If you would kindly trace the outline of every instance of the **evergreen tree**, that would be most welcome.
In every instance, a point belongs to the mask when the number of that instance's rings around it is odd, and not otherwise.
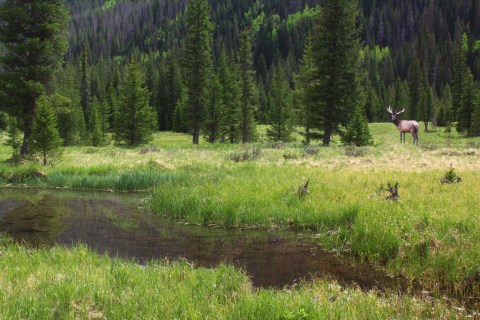
[[[440,100],[436,114],[437,125],[440,126],[446,126],[448,122],[449,124],[450,122],[450,112],[452,103],[452,99],[451,90],[449,85],[445,85],[447,86],[442,87],[440,94]]]
[[[239,139],[240,117],[240,90],[236,64],[228,59],[224,48],[222,48],[219,59],[218,76],[221,88],[222,100],[224,106],[222,119],[223,123],[221,125],[221,135],[223,136],[231,143],[237,142]]]
[[[299,115],[297,119],[299,121],[299,125],[305,128],[305,141],[307,145],[310,144],[312,136],[312,130],[321,126],[319,122],[319,116],[317,110],[317,95],[315,77],[316,72],[313,54],[311,37],[309,37],[306,47],[301,65],[301,67],[296,79],[297,83],[295,94],[295,100],[298,101],[296,111]]]
[[[48,165],[48,160],[59,155],[59,150],[63,143],[57,127],[57,119],[54,107],[52,105],[49,99],[46,95],[43,95],[38,98],[36,111],[33,120],[32,127],[31,144],[32,154],[38,154],[42,157],[44,166]]]
[[[270,140],[277,141],[283,141],[287,142],[291,140],[291,135],[293,131],[293,126],[294,122],[292,108],[292,95],[283,68],[278,68],[274,76],[270,92],[270,105],[268,117],[269,128],[267,130],[267,135]]]
[[[240,64],[241,103],[241,117],[240,128],[242,140],[242,143],[247,143],[255,140],[256,136],[256,128],[255,113],[257,108],[256,103],[256,91],[252,66],[252,50],[250,38],[247,32],[243,31],[241,35],[241,40],[239,56]]]
[[[82,49],[81,56],[81,84],[80,88],[81,90],[80,94],[81,98],[81,104],[84,115],[85,121],[88,127],[89,131],[93,129],[89,127],[90,123],[89,119],[90,113],[90,72],[88,52],[86,43],[84,42]]]
[[[332,134],[341,130],[341,126],[347,125],[354,110],[358,91],[358,85],[356,76],[359,51],[358,30],[356,25],[357,11],[356,1],[342,0],[325,0],[321,9],[316,19],[313,34],[313,52],[316,69],[316,77],[319,106],[318,110],[319,116],[322,120],[323,138],[323,145],[329,146]]]
[[[210,7],[207,0],[192,0],[188,2],[186,19],[188,30],[185,42],[185,67],[186,79],[185,79],[188,95],[188,109],[186,110],[190,127],[192,131],[194,144],[199,144],[200,132],[203,125],[205,114],[204,110],[208,102],[208,78],[211,73],[212,65],[211,43],[212,41],[212,25],[209,18],[210,11]]]
[[[208,85],[208,102],[206,106],[206,110],[204,126],[204,131],[205,137],[209,143],[214,143],[219,140],[222,130],[224,111],[224,105],[222,97],[222,89],[218,77],[216,73],[212,73],[209,80]]]
[[[188,107],[188,94],[186,88],[182,91],[179,100],[176,106],[173,117],[173,131],[178,132],[184,133],[188,133],[189,131],[188,125],[188,121],[186,117],[186,111]]]
[[[418,59],[415,58],[411,67],[409,71],[409,78],[408,78],[410,98],[409,101],[409,118],[413,120],[418,120],[418,106],[421,98],[422,82],[423,81],[422,76],[421,70]]]
[[[459,121],[458,120],[460,116],[459,111],[462,107],[464,90],[466,86],[465,81],[468,81],[467,75],[468,71],[467,60],[466,62],[468,46],[467,43],[467,37],[464,33],[462,37],[458,36],[457,37],[455,42],[455,46],[453,54],[454,63],[453,68],[453,78],[451,90],[452,95],[452,99],[451,122]],[[460,127],[462,130],[462,123]]]
[[[73,65],[69,63],[64,66],[63,70],[57,73],[57,81],[55,89],[56,94],[53,94],[50,100],[53,100],[54,106],[56,110],[58,122],[58,127],[65,146],[80,145],[85,144],[88,140],[85,122],[84,113],[81,106],[80,90],[75,77],[75,71]]]
[[[480,89],[477,82],[476,87],[474,90],[474,109],[472,113],[471,125],[471,129],[469,135],[477,137],[480,136]]]
[[[346,128],[346,131],[344,135],[342,135],[342,143],[346,145],[364,146],[368,146],[373,144],[373,140],[369,130],[368,123],[365,113],[362,107],[357,107],[352,118]]]
[[[424,121],[425,126],[425,130],[427,133],[428,129],[428,125],[432,117],[434,108],[433,101],[433,92],[431,87],[427,84],[425,84],[422,89],[418,106],[417,108],[420,116],[420,119]]]
[[[118,142],[122,142],[131,146],[143,144],[151,140],[153,132],[157,129],[157,116],[154,110],[149,104],[151,94],[146,87],[145,76],[141,71],[135,58],[132,56],[129,63],[126,77],[120,88],[120,95],[118,105],[115,116],[114,139]]]
[[[12,147],[12,156],[11,160],[13,164],[17,164],[20,160],[20,149],[22,145],[22,141],[20,132],[18,128],[18,123],[15,117],[9,117],[8,121],[7,132],[7,140],[5,144],[6,145]]]
[[[35,112],[37,99],[44,91],[44,87],[50,85],[53,75],[67,48],[65,30],[67,30],[68,12],[64,7],[65,1],[61,0],[5,0],[0,3],[0,41],[3,45],[2,49],[3,53],[0,59],[2,71],[0,77],[0,85],[4,98],[8,98],[9,113],[16,115],[21,122],[24,135],[21,151],[22,157],[29,153],[29,143],[32,132],[32,123]]]
[[[106,136],[105,127],[106,127],[104,117],[102,113],[102,109],[99,101],[96,95],[93,99],[89,117],[90,125],[89,123],[90,133],[90,141],[93,146],[99,146],[104,144],[106,140]]]
[[[9,122],[8,115],[4,112],[0,111],[0,131],[5,130],[8,128],[8,120]]]
[[[462,93],[460,102],[457,106],[456,113],[457,118],[457,122],[456,127],[458,132],[464,133],[465,135],[470,136],[472,129],[472,117],[478,103],[478,87],[476,83],[470,70],[466,70],[463,75],[463,82]]]

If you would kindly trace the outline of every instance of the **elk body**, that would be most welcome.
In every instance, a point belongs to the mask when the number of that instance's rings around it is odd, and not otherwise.
[[[414,145],[418,145],[418,134],[419,124],[414,120],[400,120],[398,119],[398,115],[404,112],[406,110],[404,109],[398,112],[392,110],[390,106],[386,109],[391,115],[392,117],[392,121],[396,126],[400,133],[400,142],[406,143],[405,142],[405,133],[410,132],[413,138],[413,141]]]

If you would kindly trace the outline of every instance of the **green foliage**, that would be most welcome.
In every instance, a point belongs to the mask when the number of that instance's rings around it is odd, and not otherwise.
[[[186,21],[188,30],[185,41],[185,51],[184,64],[186,77],[185,79],[188,96],[188,102],[186,112],[189,125],[193,134],[193,144],[199,144],[200,131],[204,121],[205,115],[205,109],[208,103],[208,83],[212,70],[213,65],[211,49],[212,35],[212,24],[210,21],[210,7],[207,0],[193,0],[188,3],[186,17]]]
[[[149,261],[144,266],[131,261],[96,254],[85,246],[61,247],[34,249],[16,245],[12,239],[4,236],[0,240],[0,265],[3,271],[0,276],[0,282],[13,291],[5,290],[0,301],[0,308],[5,318],[45,319],[62,318],[92,319],[96,318],[115,319],[205,319],[209,318],[222,319],[331,319],[335,318],[364,319],[368,318],[383,319],[399,318],[403,319],[422,318],[447,319],[458,317],[457,308],[450,308],[442,302],[433,303],[404,295],[367,293],[358,288],[346,287],[329,280],[316,280],[310,283],[303,283],[287,289],[270,289],[254,288],[245,273],[223,263],[212,269],[198,268],[187,262]],[[121,297],[121,303],[116,302]]]
[[[342,143],[346,145],[354,145],[358,147],[363,146],[368,146],[373,145],[373,140],[369,130],[368,123],[363,107],[357,107],[352,118],[346,128],[345,132],[342,136]]]
[[[433,102],[434,98],[433,96],[433,92],[430,86],[428,85],[423,87],[421,93],[419,102],[417,108],[420,118],[424,122],[425,126],[425,131],[428,131],[428,123],[431,122],[433,114],[434,106]]]
[[[456,174],[455,170],[451,163],[449,170],[446,171],[444,175],[441,179],[441,183],[445,184],[458,183],[462,181],[461,177]]]
[[[232,60],[227,57],[224,46],[222,49],[219,59],[218,75],[221,87],[222,100],[224,107],[222,114],[221,134],[231,143],[238,142],[239,140],[240,120],[240,105],[241,101],[240,96],[240,87],[238,79],[238,67]]]
[[[461,100],[457,107],[456,113],[457,119],[457,123],[456,125],[457,131],[464,133],[467,136],[474,136],[478,133],[479,129],[474,126],[473,120],[474,120],[478,123],[478,119],[476,118],[474,119],[474,116],[478,117],[476,114],[480,104],[480,93],[479,84],[473,80],[473,76],[470,70],[465,70],[463,77],[463,83],[461,95]]]
[[[254,116],[257,109],[257,103],[256,101],[257,95],[252,66],[252,46],[248,31],[243,31],[241,35],[241,40],[239,56],[240,64],[240,76],[241,96],[240,127],[242,144],[254,141],[256,138],[256,121]]]
[[[225,111],[225,106],[222,98],[222,87],[217,74],[213,73],[211,76],[207,85],[208,89],[208,101],[205,110],[204,135],[208,142],[213,143],[220,140],[223,130]]]
[[[9,118],[7,113],[3,112],[0,111],[0,131],[6,130],[8,128],[8,124]]]
[[[339,131],[340,127],[348,124],[358,96],[357,65],[359,54],[358,30],[356,25],[357,7],[356,3],[348,0],[326,0],[323,4],[316,20],[312,37],[312,50],[316,69],[315,77],[319,106],[316,112],[322,120],[322,128],[324,136],[323,145],[329,145],[332,134]]]
[[[92,107],[91,109],[89,118],[90,124],[89,124],[91,139],[91,144],[94,146],[99,146],[105,144],[107,139],[106,134],[106,119],[104,119],[100,105],[98,100],[95,96],[92,103]]]
[[[270,91],[270,105],[268,117],[269,128],[267,130],[267,135],[270,140],[275,141],[290,141],[293,130],[294,117],[292,107],[293,102],[291,90],[287,82],[283,68],[278,67],[274,75]]]
[[[130,146],[140,145],[148,142],[152,139],[152,135],[157,127],[157,116],[154,110],[149,104],[151,94],[146,86],[145,77],[139,67],[137,62],[133,56],[129,62],[127,75],[125,80],[121,85],[119,103],[115,116],[114,138],[117,142],[124,143]]]
[[[68,11],[64,8],[65,2],[61,0],[30,0],[26,1],[14,0],[4,0],[0,5],[0,39],[3,53],[0,59],[0,63],[2,67],[2,72],[0,76],[0,91],[4,93],[4,98],[7,99],[8,112],[17,116],[24,132],[24,143],[22,149],[22,155],[28,154],[28,143],[31,134],[33,117],[36,105],[36,101],[44,91],[44,86],[49,85],[55,71],[67,48],[66,34],[68,19]],[[26,10],[27,6],[33,10]]]
[[[20,149],[22,144],[22,140],[20,132],[18,127],[18,123],[15,117],[9,117],[8,121],[7,134],[7,140],[5,144],[6,145],[11,147],[12,149],[12,155],[11,160],[13,164],[17,164],[20,160]]]
[[[56,113],[49,99],[46,95],[38,97],[36,110],[32,125],[31,146],[31,150],[33,154],[38,154],[42,157],[44,167],[48,164],[49,160],[54,157],[58,157],[63,141],[58,131]]]
[[[317,92],[315,78],[316,69],[313,58],[312,43],[312,39],[310,36],[307,41],[307,46],[306,46],[300,70],[296,78],[297,84],[294,97],[295,103],[294,111],[298,114],[297,119],[299,125],[305,128],[305,141],[308,146],[312,138],[311,130],[320,127],[319,116],[317,110],[318,105],[316,97]]]
[[[86,124],[89,131],[93,130],[90,126],[91,122],[90,122],[89,118],[91,111],[91,104],[90,81],[90,76],[89,59],[87,46],[86,41],[83,45],[81,55],[81,79],[80,90],[81,104]]]

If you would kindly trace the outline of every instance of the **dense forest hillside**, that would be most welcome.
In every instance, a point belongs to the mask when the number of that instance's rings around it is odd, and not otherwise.
[[[351,25],[360,44],[355,73],[360,89],[355,96],[355,108],[349,106],[347,113],[358,109],[370,122],[385,121],[391,118],[384,108],[389,105],[398,110],[405,108],[405,117],[424,122],[426,131],[430,122],[441,126],[455,125],[457,130],[468,136],[480,134],[480,93],[480,0],[360,0],[355,11],[357,29]],[[70,16],[67,34],[68,48],[61,72],[57,73],[52,84],[46,84],[47,93],[57,93],[68,99],[68,104],[56,108],[64,143],[72,144],[101,139],[94,138],[93,127],[104,136],[113,131],[129,63],[133,56],[145,78],[149,105],[157,112],[157,129],[191,132],[188,95],[191,90],[187,85],[192,69],[186,68],[191,57],[186,55],[189,29],[187,0],[67,0],[65,4]],[[289,101],[285,108],[296,108],[295,117],[288,110],[288,127],[295,125],[308,129],[302,121],[312,116],[297,117],[305,106],[303,89],[308,82],[305,54],[309,37],[318,38],[314,31],[327,0],[208,0],[208,14],[212,29],[208,41],[206,68],[213,70],[218,79],[210,82],[210,110],[206,106],[201,118],[219,115],[215,108],[238,108],[240,100],[239,94],[241,78],[254,86],[248,99],[254,99],[251,112],[256,123],[271,125],[275,121],[274,101]],[[212,142],[225,139],[225,126],[218,128],[216,119],[210,129],[223,131],[221,135],[204,132],[205,137]],[[324,134],[317,123],[311,125],[320,131],[312,134],[318,138]],[[340,126],[345,126],[350,115],[346,115]],[[242,47],[248,49],[243,52],[244,63],[242,68]],[[284,79],[288,88],[282,93]],[[221,98],[212,94],[217,93],[223,90]],[[229,141],[240,141],[237,136]]]
[[[439,98],[447,95],[445,87],[452,84],[455,56],[455,40],[460,41],[462,35],[467,34],[468,63],[476,80],[480,79],[480,45],[478,41],[480,33],[480,0],[432,0],[428,1],[362,0],[360,4],[360,16],[361,38],[365,46],[362,52],[362,69],[367,75],[363,82],[368,93],[371,86],[374,92],[374,106],[366,111],[370,121],[384,120],[386,116],[378,107],[389,104],[408,107],[411,117],[419,118],[417,106],[420,93],[415,92],[405,93],[407,87],[414,89],[419,71]],[[167,1],[163,0],[113,1],[68,0],[67,4],[72,16],[69,33],[70,50],[67,59],[74,61],[79,59],[83,43],[87,43],[91,65],[106,63],[114,57],[118,60],[136,52],[157,57],[156,64],[161,60],[180,59],[186,28],[185,16],[186,0]],[[254,68],[264,87],[269,88],[269,79],[273,73],[270,66],[283,63],[292,86],[294,85],[292,74],[298,71],[303,54],[307,35],[311,30],[315,14],[322,1],[314,0],[255,0],[225,1],[211,0],[211,18],[214,24],[214,53],[217,58],[223,44],[230,55],[235,56],[239,48],[241,30],[248,29],[252,32]]]

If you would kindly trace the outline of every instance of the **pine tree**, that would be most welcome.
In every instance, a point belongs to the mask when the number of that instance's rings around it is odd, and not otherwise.
[[[20,160],[20,149],[22,145],[22,141],[20,132],[18,128],[18,123],[16,118],[14,117],[9,117],[8,121],[7,132],[7,140],[5,144],[6,145],[12,147],[12,156],[11,160],[13,164],[17,164]]]
[[[44,166],[48,165],[48,160],[59,155],[59,150],[63,143],[63,142],[58,131],[56,113],[49,99],[46,95],[43,95],[38,98],[36,111],[33,120],[32,127],[31,146],[33,154],[38,154],[42,157]]]
[[[446,86],[442,87],[440,94],[440,101],[436,114],[437,125],[442,127],[447,125],[450,121],[450,112],[452,104],[452,98],[450,86],[447,84]]]
[[[419,118],[424,121],[425,126],[425,130],[427,133],[428,129],[428,125],[432,117],[434,108],[433,103],[433,92],[431,88],[428,84],[425,84],[422,89],[421,92],[420,99],[417,108],[420,117]]]
[[[457,122],[456,127],[458,132],[463,133],[468,136],[471,135],[472,125],[472,117],[475,109],[478,102],[477,85],[474,80],[472,74],[469,69],[464,71],[463,78],[463,83],[461,99],[459,104],[457,104],[456,114],[457,118]]]
[[[460,115],[459,115],[462,103],[463,103],[463,98],[465,87],[465,81],[468,81],[467,75],[468,71],[468,68],[466,60],[468,47],[467,42],[467,37],[465,33],[462,37],[458,35],[455,41],[455,45],[453,55],[454,64],[453,67],[453,78],[451,90],[452,98],[451,121],[453,122],[458,121]],[[462,125],[460,125],[461,130],[462,129]]]
[[[149,104],[151,94],[146,87],[145,76],[141,71],[135,58],[132,56],[128,65],[128,69],[126,77],[120,88],[120,95],[118,105],[115,116],[114,139],[118,142],[123,142],[130,146],[143,144],[151,140],[153,132],[157,129],[157,116],[154,110]]]
[[[82,47],[81,58],[81,93],[80,91],[82,109],[84,114],[85,122],[87,125],[89,130],[91,130],[89,118],[91,112],[90,107],[90,71],[88,53],[85,41]]]
[[[352,118],[347,126],[346,131],[344,135],[342,135],[342,143],[346,145],[364,146],[368,146],[373,144],[373,140],[369,130],[368,123],[364,110],[360,107],[357,107]]]
[[[9,107],[8,112],[17,116],[22,125],[24,136],[21,151],[22,156],[28,155],[30,147],[29,143],[32,132],[32,123],[38,97],[44,92],[44,87],[50,84],[54,73],[67,48],[66,34],[68,19],[68,12],[64,6],[66,1],[60,0],[5,0],[0,3],[0,40],[3,54],[0,60],[2,71],[0,75],[0,91],[4,92],[4,98],[10,100],[5,102]]]
[[[90,141],[93,146],[99,146],[104,144],[106,140],[105,129],[105,122],[104,118],[102,114],[102,109],[99,100],[95,95],[92,102],[92,107],[90,111],[89,117],[90,125],[89,123],[90,133]]]
[[[310,38],[309,36],[300,69],[296,79],[297,83],[295,94],[295,100],[298,101],[296,111],[299,115],[298,117],[299,125],[305,128],[305,141],[307,145],[310,144],[312,137],[312,130],[315,128],[321,127],[317,110],[318,105],[317,102],[317,95],[315,79],[316,70],[313,56],[311,36]]]
[[[317,112],[322,120],[323,138],[323,145],[329,146],[332,133],[341,132],[341,127],[347,125],[355,108],[356,98],[358,94],[358,82],[356,76],[359,51],[358,30],[356,25],[357,11],[357,5],[355,1],[343,0],[325,0],[315,22],[313,33],[313,52],[316,69],[315,79],[318,83],[317,87],[319,107]]]
[[[256,90],[252,66],[252,50],[250,38],[247,32],[243,31],[241,35],[241,42],[239,55],[240,65],[241,100],[241,119],[240,128],[242,140],[242,143],[247,143],[255,140],[256,136],[256,128],[255,113],[257,108],[256,101]]]
[[[219,59],[218,76],[221,87],[222,101],[224,105],[221,128],[220,128],[222,137],[223,136],[231,143],[237,142],[239,139],[240,117],[240,90],[238,78],[237,65],[232,61],[228,59],[224,48],[222,48]]]
[[[269,128],[267,130],[267,135],[270,140],[277,141],[283,141],[287,142],[291,140],[291,135],[293,131],[293,125],[294,123],[292,107],[292,97],[291,90],[285,77],[285,73],[283,68],[278,68],[274,76],[270,92],[270,105],[268,117]]]
[[[219,140],[220,136],[221,136],[224,112],[224,105],[222,97],[222,89],[218,77],[216,73],[212,73],[209,80],[208,85],[208,102],[206,106],[206,110],[204,125],[204,131],[205,137],[209,143],[214,143]]]
[[[185,60],[186,84],[188,96],[188,107],[186,111],[188,120],[193,136],[193,144],[199,144],[200,132],[203,125],[205,114],[204,110],[208,102],[208,79],[213,65],[210,45],[212,41],[212,25],[209,18],[210,11],[210,7],[207,0],[192,0],[188,2],[186,17],[188,30],[185,42]]]
[[[471,125],[471,129],[469,135],[477,137],[480,136],[480,89],[478,84],[477,82],[475,90],[474,91],[474,109],[472,113]]]
[[[188,94],[186,88],[182,91],[178,102],[176,105],[173,117],[173,131],[175,132],[188,133],[189,131],[188,125],[188,121],[186,118],[186,111],[188,107]]]
[[[409,87],[409,94],[410,92],[409,101],[409,118],[413,120],[418,120],[418,105],[420,101],[421,97],[422,81],[423,81],[420,67],[419,62],[416,57],[413,62],[409,71],[408,81]]]

